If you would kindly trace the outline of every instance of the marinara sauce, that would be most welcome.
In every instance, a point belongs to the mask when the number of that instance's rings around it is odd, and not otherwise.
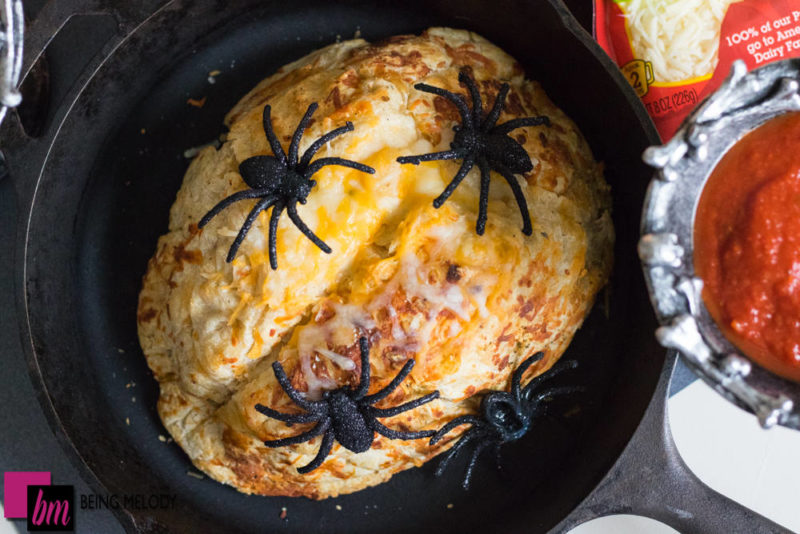
[[[704,300],[709,311],[725,335],[746,354],[772,371],[800,382],[800,113],[792,113],[772,120],[747,135],[730,149],[710,176],[700,199],[694,225],[694,258],[696,274],[704,281]]]

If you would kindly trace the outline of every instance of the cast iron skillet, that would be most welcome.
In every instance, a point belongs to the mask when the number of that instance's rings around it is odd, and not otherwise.
[[[299,0],[292,2],[153,0],[82,1],[49,3],[28,31],[25,71],[71,14],[100,12],[112,15],[112,35],[84,71],[37,138],[29,138],[13,113],[3,126],[2,141],[21,204],[17,256],[19,320],[33,379],[53,429],[90,484],[99,493],[134,494],[177,493],[175,508],[144,511],[119,510],[119,520],[132,532],[214,532],[255,531],[320,532],[406,532],[412,529],[442,532],[563,532],[590,518],[613,513],[637,513],[657,518],[684,532],[778,532],[784,530],[703,486],[679,460],[664,419],[666,392],[674,361],[653,342],[654,321],[635,254],[641,204],[650,173],[640,161],[640,153],[658,139],[637,98],[614,67],[559,1],[410,0],[405,2]],[[136,300],[146,263],[167,223],[168,211],[187,165],[183,150],[214,138],[220,131],[223,114],[255,83],[285,63],[358,30],[369,40],[425,29],[436,24],[475,30],[510,52],[581,127],[613,188],[617,235],[616,264],[607,306],[598,305],[565,356],[581,361],[581,370],[563,380],[584,385],[587,392],[564,402],[554,416],[543,419],[525,439],[504,449],[502,476],[485,459],[468,493],[459,487],[464,465],[457,462],[441,480],[433,478],[434,463],[396,475],[389,483],[323,503],[300,499],[247,497],[209,479],[199,480],[186,475],[192,467],[178,446],[158,441],[164,431],[156,414],[157,385],[148,372],[136,337]],[[186,104],[187,98],[208,98],[202,110]],[[213,86],[206,81],[211,70],[222,72]],[[287,507],[288,521],[279,519],[280,508]]]

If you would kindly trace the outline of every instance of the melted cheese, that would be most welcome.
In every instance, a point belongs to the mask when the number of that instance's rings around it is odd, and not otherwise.
[[[342,369],[350,371],[351,370],[355,370],[356,366],[354,362],[348,358],[333,351],[323,348],[316,348],[316,352],[324,356],[325,356]]]
[[[337,389],[338,385],[335,380],[324,376],[320,378],[315,370],[321,363],[317,356],[301,355],[300,360],[301,370],[308,387],[306,394],[307,398],[314,401],[322,399],[322,391]]]
[[[298,354],[301,360],[301,371],[308,385],[308,397],[318,401],[323,391],[337,389],[338,383],[329,377],[330,370],[321,368],[329,361],[343,370],[350,371],[356,368],[354,361],[329,349],[328,347],[349,346],[356,343],[359,335],[375,326],[373,320],[359,307],[331,302],[325,302],[320,308],[313,321],[297,329],[295,337]],[[324,312],[327,306],[334,315],[326,320]]]
[[[395,274],[366,307],[373,312],[385,308],[392,323],[391,332],[394,339],[412,349],[418,350],[428,342],[432,332],[437,325],[437,317],[444,310],[448,310],[465,323],[470,322],[474,308],[480,310],[479,306],[471,305],[472,300],[466,297],[461,285],[448,282],[441,271],[446,264],[444,258],[452,256],[464,227],[447,220],[447,209],[433,217],[434,224],[427,225],[421,239],[428,243],[420,249],[406,249],[401,255],[399,265]],[[427,310],[427,317],[416,316],[406,325],[401,324],[398,313],[393,302],[394,295],[400,292],[404,293],[406,301],[412,302],[416,299],[424,300]],[[456,327],[450,325],[450,333],[461,329],[460,325]],[[439,224],[444,220],[451,224]]]

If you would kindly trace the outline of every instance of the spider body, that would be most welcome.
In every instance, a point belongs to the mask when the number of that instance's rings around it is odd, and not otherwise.
[[[254,156],[243,161],[240,165],[239,170],[246,184],[253,189],[264,189],[268,188],[274,191],[282,191],[295,198],[302,204],[306,203],[308,195],[316,184],[314,180],[305,179],[296,169],[287,169],[283,163],[275,156]]]
[[[293,224],[316,245],[327,254],[331,252],[330,247],[308,228],[297,212],[296,203],[306,204],[308,196],[317,183],[310,178],[324,166],[333,165],[348,167],[373,175],[376,170],[363,164],[336,157],[321,158],[311,162],[312,158],[323,145],[335,138],[354,129],[352,122],[327,133],[312,143],[302,156],[298,158],[299,143],[318,105],[312,102],[293,134],[288,154],[284,151],[273,130],[270,114],[271,106],[265,106],[262,118],[263,129],[273,152],[271,156],[254,156],[244,160],[239,166],[239,172],[248,189],[233,194],[216,204],[201,220],[198,225],[201,229],[224,209],[235,202],[247,199],[260,199],[250,211],[229,250],[226,261],[231,262],[259,213],[272,207],[269,228],[269,254],[271,269],[277,269],[277,226],[281,214],[285,208]]]
[[[478,153],[483,155],[492,168],[504,167],[514,174],[519,174],[533,171],[533,165],[527,152],[516,140],[505,134],[483,135],[475,131],[457,127],[451,147],[455,151],[467,153]]]
[[[358,401],[351,398],[347,391],[341,390],[327,392],[325,397],[330,407],[329,413],[335,440],[339,442],[343,447],[356,453],[364,452],[369,449],[373,441],[373,432],[369,427],[365,415],[359,408]]]
[[[267,447],[279,447],[302,443],[323,434],[322,442],[315,458],[305,466],[298,468],[298,473],[305,474],[319,467],[330,452],[335,441],[354,453],[361,453],[370,449],[376,432],[389,438],[407,440],[433,437],[434,431],[405,432],[391,429],[378,422],[377,418],[390,417],[423,405],[439,397],[437,391],[395,407],[384,409],[373,407],[377,403],[390,395],[409,374],[414,365],[414,360],[408,360],[401,370],[387,386],[372,395],[367,395],[370,381],[369,346],[365,337],[359,339],[361,362],[361,373],[359,385],[355,388],[346,386],[324,393],[321,401],[309,401],[293,388],[280,363],[273,363],[273,369],[278,383],[287,394],[306,413],[296,414],[286,414],[260,404],[255,405],[256,410],[267,416],[290,424],[316,422],[315,426],[310,430],[289,438],[264,441]]]
[[[471,96],[472,108],[468,107],[463,96],[440,88],[421,83],[414,85],[416,89],[446,98],[456,106],[462,121],[460,125],[454,126],[455,134],[450,146],[450,150],[420,155],[399,157],[397,161],[402,164],[418,164],[425,161],[460,159],[462,164],[455,176],[442,193],[433,202],[435,208],[441,207],[474,166],[478,165],[481,177],[480,186],[479,214],[476,224],[476,233],[483,236],[487,219],[489,186],[491,171],[497,172],[507,181],[513,192],[523,220],[523,234],[531,235],[532,227],[525,197],[515,175],[532,171],[533,165],[523,146],[507,134],[516,129],[527,126],[550,125],[549,118],[545,116],[527,117],[515,119],[496,125],[510,88],[506,82],[502,85],[490,112],[484,117],[480,93],[473,79],[463,69],[459,74],[459,82],[467,87]]]
[[[583,388],[573,386],[553,387],[538,391],[540,385],[546,380],[566,370],[575,368],[577,363],[573,361],[559,363],[548,372],[533,379],[522,389],[521,379],[527,369],[542,358],[545,353],[539,352],[522,362],[512,376],[511,391],[494,391],[484,396],[480,406],[480,416],[466,415],[455,418],[442,427],[430,440],[430,445],[435,445],[452,430],[459,426],[466,424],[472,425],[446,454],[438,466],[435,474],[440,477],[449,463],[455,457],[469,444],[475,444],[462,485],[467,490],[479,455],[487,448],[492,448],[498,468],[500,468],[500,447],[505,443],[518,440],[528,432],[534,420],[545,413],[548,400],[557,395],[577,392]]]

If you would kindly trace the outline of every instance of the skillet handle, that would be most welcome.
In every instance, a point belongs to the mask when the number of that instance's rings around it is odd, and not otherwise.
[[[70,100],[79,92],[91,74],[105,58],[107,51],[116,46],[148,17],[165,4],[167,0],[76,0],[68,2],[61,0],[50,0],[39,11],[33,20],[27,22],[22,45],[21,64],[18,68],[19,80],[25,80],[29,75],[38,76],[45,80],[44,85],[33,83],[38,89],[24,93],[22,106],[35,111],[37,125],[46,124],[45,132],[29,133],[23,127],[18,113],[9,113],[0,129],[0,158],[3,162],[1,176],[10,175],[13,179],[20,205],[24,209],[30,202],[36,180],[28,178],[32,164],[42,160],[50,143],[50,139],[60,126],[60,116],[48,117],[49,88],[47,82],[50,74],[32,69],[47,47],[73,16],[80,15],[108,15],[114,18],[116,27],[112,37],[101,45],[100,52],[88,60],[75,79],[59,79],[61,87],[72,87],[63,98]]]
[[[683,534],[780,533],[792,532],[708,487],[693,474],[679,455],[668,424],[666,403],[671,375],[663,372],[655,393],[636,432],[616,464],[588,498],[554,530],[559,533],[565,533],[583,522],[603,516],[617,514],[633,514],[648,517],[665,523]],[[664,365],[675,367],[676,352],[669,351]]]
[[[43,6],[27,29],[24,45],[23,64],[22,72],[24,77],[49,43],[71,17],[78,15],[104,14],[113,16],[118,24],[117,33],[121,40],[163,4],[165,0],[114,1],[104,0],[76,0],[68,2],[61,0],[50,0]]]
[[[18,76],[22,81],[29,75],[36,62],[42,55],[47,47],[73,16],[84,15],[105,15],[113,17],[116,24],[114,35],[106,45],[106,49],[117,45],[137,26],[158,9],[166,0],[137,0],[133,2],[125,0],[73,0],[68,2],[61,0],[50,0],[37,13],[34,20],[27,23],[24,36],[24,43],[20,43],[21,51],[21,65],[17,65]],[[91,71],[96,66],[90,61],[83,71]],[[76,80],[60,80],[60,84],[70,84]],[[97,60],[102,60],[105,54],[101,53]],[[12,1],[16,2],[20,0],[4,0],[7,4]],[[38,101],[31,104],[37,106]]]

